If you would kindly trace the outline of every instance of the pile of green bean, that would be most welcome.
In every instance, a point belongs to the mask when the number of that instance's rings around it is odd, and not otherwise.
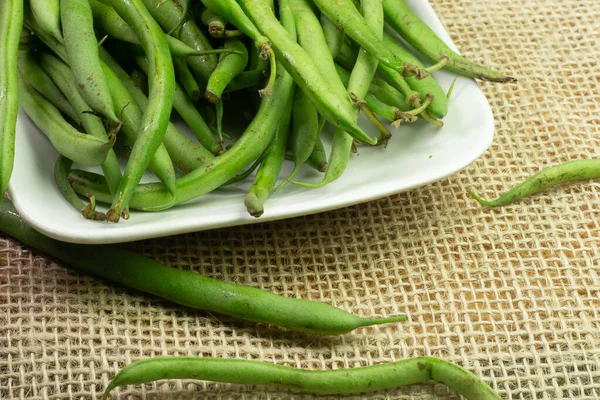
[[[289,183],[312,188],[325,186],[341,177],[357,145],[385,145],[393,135],[389,130],[421,119],[439,127],[448,111],[448,96],[430,74],[441,68],[476,79],[512,83],[512,78],[474,63],[453,52],[413,12],[403,0],[198,0],[9,0],[2,2],[0,32],[7,40],[0,44],[1,86],[8,96],[0,96],[0,148],[3,154],[0,172],[1,191],[6,188],[12,168],[17,101],[52,144],[60,155],[55,165],[55,183],[69,203],[87,219],[116,221],[129,218],[129,210],[162,211],[241,180],[253,179],[244,201],[250,215],[262,216],[267,199],[276,189]],[[318,182],[302,182],[295,178],[305,165],[324,173]],[[321,135],[327,122],[334,126],[331,153],[326,154]],[[361,111],[381,134],[372,138],[357,122]],[[280,181],[279,176],[286,158],[295,164],[292,174]],[[244,126],[242,136],[232,136],[231,120]],[[432,62],[427,67],[409,49],[407,43]],[[139,183],[148,170],[157,178],[154,183]],[[101,175],[80,169],[76,166],[101,167]],[[96,210],[96,201],[108,205],[107,213]],[[183,121],[194,137],[182,133],[183,125],[170,122]],[[122,169],[119,160],[126,160]]]

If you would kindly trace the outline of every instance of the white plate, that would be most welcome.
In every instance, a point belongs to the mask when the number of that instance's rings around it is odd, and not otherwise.
[[[247,183],[216,191],[199,199],[158,214],[133,212],[130,220],[114,224],[87,221],[70,207],[55,187],[52,172],[57,153],[26,115],[21,112],[17,125],[16,157],[14,173],[8,190],[18,211],[27,223],[50,237],[69,242],[82,243],[110,243],[131,241],[223,227],[270,221],[320,212],[339,208],[383,197],[422,186],[449,176],[466,167],[480,156],[492,143],[494,132],[493,116],[485,96],[474,81],[462,78],[457,81],[448,116],[444,119],[445,127],[439,129],[420,122],[396,131],[387,149],[360,147],[360,156],[354,156],[343,176],[337,181],[322,189],[305,189],[290,185],[274,194],[267,203],[265,215],[258,219],[249,216],[243,202]],[[410,4],[417,13],[444,40],[455,48],[427,0],[410,0]],[[442,87],[448,88],[453,78],[451,74],[441,72],[435,74]],[[317,181],[321,176],[307,168],[298,178],[305,181]],[[286,163],[281,178],[289,175],[291,165]],[[361,125],[370,130],[369,124],[362,121]]]

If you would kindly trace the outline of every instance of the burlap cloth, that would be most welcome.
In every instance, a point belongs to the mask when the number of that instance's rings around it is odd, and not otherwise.
[[[192,234],[128,245],[163,262],[227,281],[259,287],[279,294],[323,301],[362,315],[408,314],[410,323],[360,330],[342,337],[316,338],[181,308],[69,270],[8,239],[0,237],[0,399],[38,399],[97,398],[118,369],[131,361],[158,355],[195,355],[263,360],[280,364],[315,369],[332,369],[376,364],[416,356],[431,355],[461,364],[484,378],[507,399],[600,399],[600,211],[600,183],[592,182],[555,189],[505,208],[491,210],[479,206],[465,194],[472,188],[491,198],[544,166],[598,155],[600,114],[600,0],[432,0],[433,6],[462,52],[476,60],[514,73],[521,81],[516,85],[482,84],[495,113],[497,134],[492,148],[468,169],[453,177],[418,190],[330,213],[267,224]],[[276,393],[235,386],[180,381],[126,388],[112,398],[290,398],[288,392]],[[424,385],[369,396],[369,398],[448,399],[457,396],[440,385]]]

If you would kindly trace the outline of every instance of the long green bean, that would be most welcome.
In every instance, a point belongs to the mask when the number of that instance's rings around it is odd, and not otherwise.
[[[237,384],[285,387],[297,392],[321,395],[335,395],[367,393],[398,388],[419,383],[437,382],[446,385],[468,400],[501,400],[500,396],[480,378],[460,366],[433,357],[420,357],[372,366],[324,371],[300,369],[262,362],[247,360],[189,357],[156,357],[135,362],[124,367],[111,382],[104,393],[103,400],[106,400],[113,389],[119,386],[147,383],[162,379],[197,379]]]
[[[23,22],[23,0],[3,0],[0,4],[0,38],[0,155],[0,197],[2,197],[8,185],[13,170],[14,160],[14,151],[16,124],[19,103],[18,98],[19,93],[18,86],[18,51]]]

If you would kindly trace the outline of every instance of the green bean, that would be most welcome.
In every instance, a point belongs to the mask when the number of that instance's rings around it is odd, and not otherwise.
[[[116,12],[112,7],[97,0],[89,0],[94,18],[94,26],[101,31],[106,34],[121,41],[139,45],[139,39],[133,30]],[[194,49],[177,39],[169,35],[165,35],[168,42],[171,53],[174,57],[182,57],[203,55],[204,52]]]
[[[213,154],[201,146],[190,140],[171,123],[169,123],[163,140],[163,144],[175,165],[184,172],[190,172],[206,164],[214,159]],[[136,104],[142,109],[146,109],[148,105],[148,99],[144,93],[138,88],[128,75],[110,55],[108,52],[101,48],[100,53],[101,59],[117,78],[110,81],[112,92],[123,92],[123,98],[128,98],[122,106],[129,104]],[[175,99],[177,90],[174,90],[174,97]],[[157,153],[161,151],[159,146]],[[139,126],[139,124],[132,126]]]
[[[330,50],[320,22],[313,10],[308,0],[288,0],[293,13],[298,33],[298,42],[303,49],[309,54],[323,76],[327,77],[328,82],[339,95],[347,95],[346,88],[341,81],[336,73],[334,59]]]
[[[532,195],[550,187],[566,183],[584,180],[596,179],[600,177],[600,159],[587,159],[583,160],[575,160],[543,169],[516,186],[494,201],[483,200],[473,192],[469,192],[480,204],[491,207],[497,207],[509,204],[530,195]]]
[[[370,28],[362,15],[356,8],[351,0],[312,0],[321,11],[325,15],[333,22],[344,29],[345,33],[363,48],[377,59],[381,63],[403,74],[403,76],[416,76],[420,78],[426,77],[429,74],[424,70],[404,60],[385,46],[379,33]]]
[[[79,91],[92,110],[115,125],[119,125],[119,119],[115,113],[106,78],[103,73],[98,53],[98,44],[94,33],[92,12],[88,0],[60,0],[61,21],[64,37],[64,44],[67,54],[69,63],[74,73]]]
[[[217,66],[211,75],[206,88],[205,98],[215,104],[220,102],[224,91],[231,81],[245,69],[248,64],[249,58],[247,49],[241,40],[237,38],[225,39],[224,47],[236,51],[242,54],[232,54],[222,55]]]
[[[244,71],[236,76],[228,85],[225,89],[223,93],[229,93],[238,91],[244,89],[259,85],[262,79],[264,71],[260,70],[252,69],[253,70]]]
[[[328,165],[325,148],[321,139],[318,137],[314,148],[310,156],[306,162],[311,167],[320,172],[326,172],[326,170]]]
[[[59,110],[76,124],[81,125],[81,118],[80,114],[76,112],[60,90],[46,73],[40,68],[31,51],[27,50],[25,51],[20,51],[18,62],[18,66],[21,76],[25,78],[30,85],[49,101],[56,106]]]
[[[29,4],[34,17],[45,31],[52,35],[59,40],[62,40],[62,36],[60,16],[60,7],[59,0],[29,0]]]
[[[279,119],[279,124],[275,135],[266,153],[255,178],[245,198],[245,205],[250,215],[259,218],[264,212],[264,206],[267,199],[272,192],[282,167],[286,150],[293,105],[295,101],[295,89],[293,88],[288,100],[288,102]],[[282,25],[293,39],[298,37],[297,25],[295,19],[291,2],[285,0],[280,1],[279,12]],[[291,78],[287,72],[283,72],[289,80]]]
[[[138,186],[130,202],[130,208],[147,211],[160,211],[190,200],[212,191],[224,184],[259,157],[266,149],[273,139],[278,123],[278,118],[283,112],[292,91],[293,82],[287,74],[281,74],[277,79],[276,84],[271,95],[262,99],[258,113],[238,141],[226,152],[202,168],[197,169],[177,180],[177,197],[174,204],[164,185],[160,184],[143,184]],[[92,192],[100,202],[106,200],[108,192],[104,183],[101,190]],[[79,194],[81,190],[87,193],[90,189],[83,185],[78,185],[75,181],[74,188]],[[98,181],[103,177],[96,177]]]
[[[13,171],[15,152],[15,133],[19,102],[18,78],[18,51],[22,28],[23,14],[23,0],[5,0],[0,3],[0,38],[0,64],[0,154],[3,154],[0,158],[0,197],[2,197],[7,188]]]
[[[170,31],[179,27],[179,39],[187,45],[199,51],[203,51],[212,50],[210,43],[206,37],[192,19],[187,19],[183,9],[177,4],[173,2],[165,2],[162,0],[142,0],[151,14],[162,27],[166,31]],[[218,61],[217,56],[213,54],[203,56],[191,57],[187,59],[201,87],[207,82]],[[179,25],[183,18],[183,24]]]
[[[226,19],[222,16],[216,13],[212,9],[206,8],[201,16],[201,22],[208,27],[208,30],[211,36],[218,38],[223,37],[225,33],[227,23]]]
[[[264,0],[238,0],[252,20],[260,21],[260,26],[264,33],[272,42],[276,51],[282,56],[278,58],[292,76],[301,89],[307,93],[320,114],[333,124],[344,129],[359,141],[374,144],[378,141],[368,136],[357,124],[353,106],[346,92],[342,97],[332,89],[328,82],[321,74],[319,70],[307,52],[289,37]]]
[[[209,9],[224,17],[253,41],[260,54],[261,58],[270,60],[270,77],[266,87],[258,92],[262,96],[267,96],[272,90],[277,74],[277,64],[271,46],[269,39],[261,34],[261,33],[235,0],[201,0],[204,5]],[[269,10],[273,9],[272,4],[266,4]]]
[[[68,179],[68,174],[73,162],[60,154],[55,164],[54,176],[57,187],[65,199],[69,203],[87,219],[99,221],[106,220],[106,215],[103,213],[95,210],[95,201],[92,197],[90,203],[86,205],[73,190]]]
[[[141,140],[142,133],[139,128],[143,120],[143,112],[140,106],[124,87],[118,83],[119,79],[105,63],[103,67],[108,80],[116,109],[120,109],[123,122],[123,126],[122,130],[127,137],[128,141],[132,148]],[[168,187],[171,192],[175,192],[175,181],[176,177],[172,160],[164,145],[161,143],[151,158],[147,167]]]
[[[279,189],[294,179],[300,170],[302,166],[311,156],[315,149],[315,145],[319,136],[321,129],[319,122],[319,115],[303,91],[298,90],[295,94],[292,115],[292,119],[291,144],[294,164],[294,168],[290,176],[277,188]]]
[[[291,120],[292,98],[289,103],[283,115],[281,115],[279,124],[274,138],[266,152],[265,156],[261,163],[253,182],[245,197],[244,203],[250,215],[259,218],[264,212],[264,206],[267,199],[273,191],[283,165],[289,132],[290,118]]]
[[[173,103],[175,109],[188,125],[202,146],[214,154],[221,154],[223,151],[221,144],[215,139],[210,129],[190,98],[186,95],[184,90],[177,84],[175,84],[173,95]],[[147,73],[148,71],[148,63],[146,59],[142,57],[137,57],[136,60],[138,65]]]
[[[399,123],[403,121],[403,115],[402,111],[395,107],[386,104],[369,92],[364,98],[368,108],[372,110],[376,114],[394,123],[394,126],[398,127]],[[338,73],[343,83],[347,85],[350,79],[350,72],[341,67],[336,65]],[[372,83],[369,90],[375,85]]]
[[[144,72],[137,68],[133,68],[130,73],[129,76],[131,79],[135,84],[142,92],[147,93],[148,89],[148,81],[146,76]],[[175,64],[175,60],[174,58],[174,62]]]
[[[80,115],[82,125],[87,133],[100,139],[106,139],[117,132],[107,133],[102,121],[98,117],[87,112],[89,108],[77,89],[74,76],[69,67],[56,57],[47,53],[42,53],[40,60],[41,65],[43,69],[58,86],[61,91],[65,95],[77,114]],[[121,172],[118,160],[115,152],[111,149],[108,153],[106,159],[102,164],[102,168],[112,194],[116,194],[121,178]]]
[[[433,96],[433,100],[427,111],[435,118],[443,118],[448,112],[448,100],[443,90],[435,79],[431,76],[427,77],[427,78],[420,80],[410,77],[405,78],[405,81],[409,84],[411,88],[421,94],[421,102],[425,102],[425,97],[428,93]],[[424,67],[420,60],[395,39],[391,36],[389,32],[384,32],[384,43],[391,49],[403,57],[419,67]]]
[[[324,179],[318,183],[314,183],[293,182],[298,186],[314,188],[322,187],[338,179],[346,169],[352,150],[354,143],[354,138],[341,129],[336,128],[334,132],[333,139],[332,148],[326,173]],[[359,53],[358,58],[350,75],[347,86],[350,93],[360,99],[364,98],[368,92],[371,82],[376,74],[378,63],[378,59],[370,53],[364,51]],[[363,0],[361,3],[362,9],[368,29],[374,32],[376,41],[383,36],[383,30],[384,24],[381,0]],[[382,142],[385,146],[390,137],[382,135]],[[358,119],[358,112],[355,112],[355,119]],[[336,76],[339,76],[336,71]]]
[[[195,273],[166,266],[142,255],[122,249],[118,246],[102,245],[79,245],[62,242],[47,237],[27,226],[14,209],[8,200],[0,204],[0,230],[25,244],[45,253],[55,258],[81,272],[92,274],[133,289],[148,293],[189,308],[214,312],[249,321],[270,324],[299,332],[317,335],[334,335],[346,333],[361,327],[399,322],[406,319],[401,316],[383,318],[363,318],[323,303],[299,299],[282,297],[260,289],[215,280]]]
[[[419,357],[372,366],[331,370],[306,370],[262,362],[247,360],[193,357],[155,357],[132,363],[124,367],[109,384],[104,393],[103,400],[107,399],[112,390],[120,386],[148,383],[164,379],[193,379],[247,385],[257,385],[291,389],[295,392],[308,393],[318,395],[335,395],[367,393],[398,388],[419,383],[435,382],[444,384],[468,400],[501,400],[500,396],[481,379],[466,369],[443,360],[430,357]]]
[[[323,13],[320,17],[320,21],[328,48],[331,55],[335,60],[344,42],[346,36],[343,30],[341,29],[324,15]]]
[[[391,24],[400,35],[414,48],[433,62],[439,62],[446,56],[448,59],[445,69],[470,77],[482,80],[504,83],[516,82],[515,78],[507,76],[501,73],[479,65],[461,56],[448,47],[426,24],[415,15],[408,5],[405,0],[384,0],[384,9],[387,22]]]
[[[62,155],[82,165],[89,166],[97,166],[103,163],[114,144],[116,137],[114,134],[109,140],[103,140],[90,135],[81,133],[71,126],[64,118],[58,109],[41,95],[23,79],[19,77],[19,104],[44,135],[48,137],[54,148]]]
[[[118,194],[112,204],[107,214],[108,220],[112,222],[118,222],[121,216],[121,211],[127,206],[135,188],[139,183],[154,154],[163,141],[168,125],[173,103],[173,93],[175,86],[175,79],[171,55],[164,34],[144,5],[141,0],[112,0],[113,6],[117,12],[133,29],[140,40],[148,59],[149,70],[148,74],[149,80],[149,101],[144,113],[140,129],[141,133],[133,148],[120,185]]]
[[[193,101],[197,101],[200,97],[200,88],[189,68],[189,66],[185,59],[178,58],[173,59],[174,70],[175,68],[176,81],[181,85],[188,97]]]

